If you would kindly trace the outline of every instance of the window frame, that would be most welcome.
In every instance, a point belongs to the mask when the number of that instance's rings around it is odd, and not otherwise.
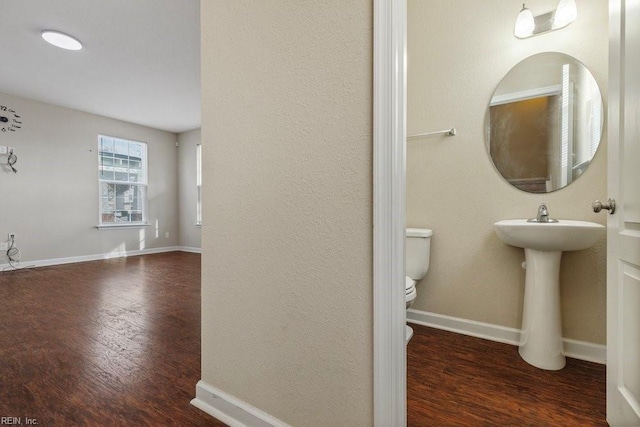
[[[97,160],[98,184],[98,229],[107,228],[111,228],[144,227],[148,226],[148,145],[147,142],[102,134],[98,134],[98,156]],[[109,157],[103,155],[103,138],[107,138],[113,140],[114,145],[118,141],[127,143],[127,153],[126,158],[120,158],[127,161],[127,173],[130,173],[129,161],[131,160],[131,154],[129,144],[133,143],[142,146],[142,151],[140,159],[141,165],[140,181],[120,180],[115,180],[115,168],[113,179],[103,179],[104,159]],[[131,216],[132,208],[128,209],[129,215],[129,221],[116,222],[114,217],[114,222],[107,222],[103,221],[104,214],[109,212],[103,211],[103,203],[105,198],[103,194],[103,184],[135,186],[139,188],[138,192],[138,196],[141,200],[139,204],[141,216],[141,221],[132,221]],[[113,150],[115,160],[115,147]],[[133,195],[129,195],[129,197],[133,199]],[[112,212],[116,213],[117,208]]]

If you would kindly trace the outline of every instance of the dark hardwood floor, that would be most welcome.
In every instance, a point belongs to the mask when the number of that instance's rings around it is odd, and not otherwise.
[[[0,417],[18,417],[25,426],[28,417],[40,426],[225,426],[188,403],[195,395],[195,386],[200,377],[200,256],[196,254],[173,252],[10,272],[0,274]]]
[[[408,384],[407,391],[408,427],[437,426],[556,426],[560,427],[579,426],[607,426],[605,418],[606,395],[605,366],[568,358],[566,367],[559,371],[545,371],[529,365],[520,358],[517,347],[412,324],[415,333],[407,348],[408,358],[407,364]]]
[[[24,426],[28,418],[43,426],[225,426],[190,404],[200,373],[200,255],[175,252],[0,273],[0,417],[18,417]],[[605,426],[605,366],[569,359],[566,369],[555,372],[539,370],[521,360],[515,347],[420,326],[412,325],[416,333],[408,347],[408,425],[412,427],[473,426]]]

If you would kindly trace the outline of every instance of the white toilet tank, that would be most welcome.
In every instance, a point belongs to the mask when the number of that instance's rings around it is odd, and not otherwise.
[[[425,277],[429,268],[430,248],[430,239],[433,233],[431,229],[411,228],[406,229],[405,245],[406,275],[411,278],[417,281]]]

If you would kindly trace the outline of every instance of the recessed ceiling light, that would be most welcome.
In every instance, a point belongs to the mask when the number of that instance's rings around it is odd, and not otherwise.
[[[79,50],[83,48],[82,44],[79,40],[74,37],[64,33],[58,31],[52,30],[43,30],[41,33],[43,39],[49,43],[57,47],[69,50]]]

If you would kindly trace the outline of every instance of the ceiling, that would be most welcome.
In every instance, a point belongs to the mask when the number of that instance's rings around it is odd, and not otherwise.
[[[200,127],[200,33],[199,0],[3,0],[0,11],[0,92],[14,95],[177,133]],[[67,33],[81,40],[85,47],[79,51],[68,51],[51,46],[39,36],[43,29],[52,29]]]

